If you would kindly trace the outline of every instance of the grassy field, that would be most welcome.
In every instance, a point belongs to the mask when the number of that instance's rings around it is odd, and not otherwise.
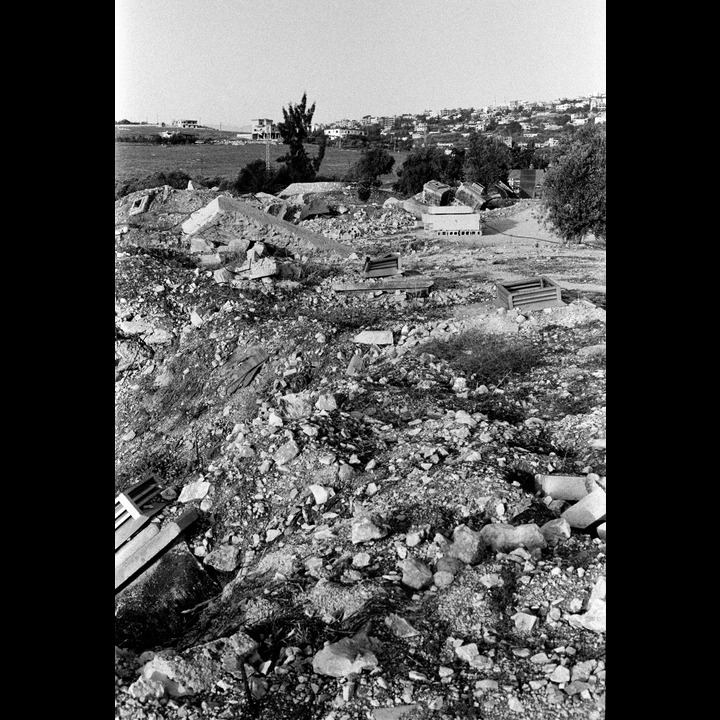
[[[241,145],[149,145],[115,142],[115,179],[141,178],[158,171],[183,170],[193,177],[222,177],[234,180],[242,168],[252,161],[265,158],[265,145],[260,143]],[[362,152],[328,147],[318,173],[322,176],[341,180],[350,167],[359,159]],[[287,145],[270,145],[271,162],[288,152]],[[404,162],[407,152],[393,153],[395,160],[395,171]],[[133,128],[135,134],[150,134],[153,130],[148,125],[142,128]],[[306,150],[313,157],[317,152],[317,146],[309,145]],[[386,182],[391,182],[397,177],[395,173],[381,178]]]

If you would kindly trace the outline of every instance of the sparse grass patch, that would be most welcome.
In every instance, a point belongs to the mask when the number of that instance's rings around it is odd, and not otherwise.
[[[430,353],[448,362],[455,371],[461,373],[470,380],[474,380],[478,384],[499,385],[510,376],[522,376],[542,363],[541,348],[523,342],[515,338],[511,339],[501,335],[485,334],[478,330],[471,330],[445,342],[434,340],[421,347],[422,352]]]

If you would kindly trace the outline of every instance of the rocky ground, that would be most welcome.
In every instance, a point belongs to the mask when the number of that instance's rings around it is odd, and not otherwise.
[[[217,195],[206,190],[166,192],[163,206],[130,216],[134,195],[116,202],[116,241],[116,493],[155,471],[170,502],[154,520],[163,526],[194,506],[201,514],[169,554],[116,595],[116,718],[316,718],[326,720],[412,718],[603,718],[605,714],[605,253],[594,244],[565,248],[540,222],[535,200],[483,213],[483,237],[462,242],[429,238],[401,207],[383,207],[386,194],[361,204],[350,191],[326,194],[332,214],[304,220],[298,225],[349,246],[354,254],[315,253],[286,241],[282,260],[293,263],[295,279],[271,277],[218,282],[217,269],[200,261],[181,225]],[[521,313],[497,310],[495,282],[546,275],[562,286],[564,306]],[[400,252],[406,277],[433,279],[431,291],[343,293],[333,290],[334,283],[380,285],[384,279],[362,280],[362,259]],[[241,245],[216,247],[219,264],[238,271],[248,244],[273,242],[263,229],[244,227]],[[239,369],[251,350],[266,359],[248,384]],[[599,497],[604,510],[582,523],[579,508]],[[364,331],[390,331],[366,344]],[[192,575],[196,593],[182,591]]]

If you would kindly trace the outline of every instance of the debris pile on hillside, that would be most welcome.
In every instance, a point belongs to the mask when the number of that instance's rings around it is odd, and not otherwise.
[[[167,553],[116,597],[116,716],[120,718],[290,718],[300,712],[325,720],[357,717],[386,718],[416,711],[446,719],[477,716],[601,719],[605,701],[605,311],[581,300],[540,312],[494,309],[495,285],[477,272],[449,279],[436,271],[441,243],[421,244],[403,254],[404,278],[430,277],[424,294],[381,289],[388,278],[361,278],[365,249],[379,256],[401,250],[383,239],[370,248],[349,245],[356,257],[311,252],[307,227],[274,224],[268,197],[238,206],[204,196],[180,221],[180,199],[194,194],[176,191],[129,218],[130,199],[116,206],[116,223],[139,224],[116,236],[116,489],[120,493],[150,469],[163,478],[165,506],[153,521],[165,527],[193,509],[199,518]],[[217,248],[248,242],[217,269],[199,268],[189,245],[200,238]],[[164,207],[171,230],[151,230],[140,224]],[[398,211],[367,205],[358,221]],[[334,287],[353,284],[371,289],[339,293]],[[281,280],[281,273],[299,270],[299,280]]]

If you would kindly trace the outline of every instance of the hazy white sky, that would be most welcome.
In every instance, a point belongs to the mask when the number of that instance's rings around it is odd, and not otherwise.
[[[154,122],[191,117],[209,125],[241,126],[260,116],[282,121],[282,107],[299,102],[305,90],[309,103],[316,102],[314,122],[323,123],[366,115],[391,115],[457,107],[476,107],[513,100],[546,100],[605,91],[606,39],[605,0],[256,0],[115,0],[115,118]]]

